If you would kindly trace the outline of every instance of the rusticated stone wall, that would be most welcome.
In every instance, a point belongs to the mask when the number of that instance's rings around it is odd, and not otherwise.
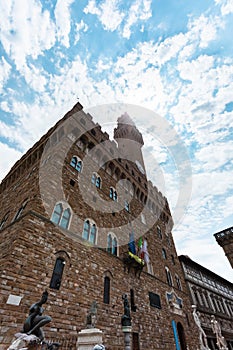
[[[61,121],[36,143],[12,169],[0,186],[0,220],[7,218],[0,231],[0,263],[1,279],[0,302],[0,338],[1,350],[6,349],[15,333],[21,330],[31,304],[38,301],[43,291],[48,288],[49,298],[44,312],[52,317],[52,322],[44,328],[47,339],[76,339],[78,332],[85,327],[87,312],[93,300],[98,302],[98,314],[97,325],[103,332],[106,349],[119,350],[123,348],[123,336],[121,328],[121,317],[123,313],[122,293],[130,294],[130,290],[134,290],[136,310],[131,312],[133,332],[138,334],[141,349],[159,350],[164,349],[170,350],[175,348],[172,319],[181,324],[189,350],[197,350],[198,336],[193,322],[190,302],[172,236],[172,220],[167,200],[136,166],[134,162],[120,157],[116,146],[89,115],[82,114],[78,119],[80,130],[83,117],[88,125],[87,132],[82,134],[81,147],[75,136],[73,124],[68,123],[73,114],[82,108],[78,103]],[[141,232],[147,239],[151,265],[148,271],[146,265],[140,277],[135,276],[134,270],[129,271],[124,267],[123,257],[127,249],[127,239],[132,228],[138,238]],[[102,180],[101,188],[96,190],[87,174],[84,183],[84,191],[80,190],[81,176],[70,164],[73,154],[83,159],[90,153],[100,168],[98,172]],[[72,218],[68,231],[54,225],[50,220],[54,206],[59,200],[66,201],[72,210]],[[92,219],[98,227],[98,239],[97,246],[92,246],[82,239],[83,223],[86,218]],[[61,285],[59,290],[49,288],[55,261],[60,255],[66,262]],[[107,233],[116,230],[119,244],[118,256],[114,256],[106,251]],[[119,196],[115,209],[105,213],[99,203],[103,200],[105,209],[110,205],[109,190],[110,186],[117,188]],[[127,180],[131,183],[130,214],[124,208],[125,191],[124,184],[119,185],[119,180]],[[110,304],[103,304],[104,276],[110,277]],[[158,294],[161,301],[161,308],[150,307],[149,292]],[[10,295],[20,296],[19,305],[12,305],[7,302]],[[93,147],[105,141],[109,142],[108,147],[92,153]],[[174,286],[168,285],[165,267],[170,271]],[[17,211],[24,203],[25,207],[20,216],[14,220]],[[61,165],[62,191],[59,182],[58,169]],[[174,300],[169,303],[166,292],[173,293]],[[176,304],[176,297],[182,300],[182,308]],[[62,153],[68,145],[70,151]],[[157,230],[157,226],[161,227],[161,236]],[[135,154],[141,153],[141,147]],[[47,192],[42,193],[42,186]],[[179,277],[181,288],[177,283]],[[166,257],[162,252],[162,248],[166,253]],[[83,198],[84,193],[88,198]]]

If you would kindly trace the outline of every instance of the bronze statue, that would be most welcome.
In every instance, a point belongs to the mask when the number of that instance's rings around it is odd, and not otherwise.
[[[23,333],[27,333],[29,335],[31,334],[37,336],[42,342],[44,339],[44,334],[41,328],[51,321],[51,317],[42,315],[44,311],[42,305],[46,303],[48,298],[48,293],[46,289],[43,293],[40,301],[36,303],[31,306],[29,311],[29,315],[26,320],[23,327]]]
[[[90,309],[87,315],[87,319],[86,324],[87,328],[95,328],[96,323],[97,319],[97,302],[95,301],[93,301],[91,305]]]
[[[122,326],[131,326],[131,321],[130,310],[129,303],[127,297],[127,296],[128,295],[124,294],[123,293],[122,298],[124,302],[124,315],[122,317],[121,322]]]
[[[58,350],[60,345],[58,342],[47,343],[44,339],[44,334],[41,328],[48,323],[51,322],[51,318],[48,316],[43,316],[44,309],[43,309],[42,305],[46,303],[48,298],[48,292],[45,290],[43,293],[40,301],[32,305],[29,310],[29,315],[24,323],[22,333],[15,333],[16,340],[14,340],[8,349],[9,350],[32,349],[36,346],[40,344],[40,350]]]

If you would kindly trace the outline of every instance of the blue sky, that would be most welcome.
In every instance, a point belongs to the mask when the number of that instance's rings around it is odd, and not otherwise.
[[[4,177],[17,159],[68,110],[79,100],[86,109],[102,104],[119,102],[141,106],[157,113],[170,123],[182,142],[190,158],[192,173],[191,179],[192,183],[187,190],[192,192],[189,202],[185,204],[185,215],[176,222],[173,232],[179,254],[184,254],[232,281],[232,270],[223,252],[213,237],[214,233],[233,225],[232,209],[233,205],[232,155],[233,141],[232,135],[233,121],[233,48],[232,44],[233,22],[233,0],[208,0],[204,1],[170,0],[129,0],[84,0],[80,1],[68,0],[49,1],[45,0],[9,0],[0,2],[0,179]],[[143,116],[140,124],[147,148],[162,168],[165,184],[165,193],[173,210],[176,206],[181,180],[175,170],[174,155],[177,151],[159,143],[159,132],[145,133],[152,125],[147,123],[147,117]],[[156,186],[156,174],[148,163],[148,174]],[[101,124],[101,116],[94,119]]]

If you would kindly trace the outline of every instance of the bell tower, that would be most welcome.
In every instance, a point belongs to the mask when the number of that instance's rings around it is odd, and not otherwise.
[[[142,147],[144,144],[143,137],[130,117],[127,113],[125,113],[119,117],[117,126],[114,130],[114,138],[117,143],[120,154],[127,159],[128,159],[135,163],[142,174],[145,174],[145,169],[142,152]]]

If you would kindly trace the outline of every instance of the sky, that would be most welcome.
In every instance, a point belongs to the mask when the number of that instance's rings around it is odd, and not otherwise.
[[[173,232],[178,254],[184,254],[225,278],[233,282],[232,269],[222,249],[215,240],[213,234],[233,225],[233,161],[232,157],[233,143],[232,131],[233,125],[233,0],[99,0],[20,0],[0,1],[0,179],[3,179],[15,162],[52,126],[78,101],[88,110],[103,104],[121,103],[139,106],[156,113],[171,126],[187,153],[186,165],[177,157],[178,149],[160,141],[158,128],[147,121],[147,116],[143,115],[138,124],[145,140],[145,151],[150,153],[162,172],[165,185],[164,191],[173,213],[178,205],[179,193],[187,191],[189,199],[185,203],[182,215],[174,218],[175,224]],[[148,176],[158,188],[156,172],[150,162],[147,166]],[[187,165],[191,168],[188,181],[180,176],[179,169]],[[95,116],[95,121],[101,123],[101,116]]]

